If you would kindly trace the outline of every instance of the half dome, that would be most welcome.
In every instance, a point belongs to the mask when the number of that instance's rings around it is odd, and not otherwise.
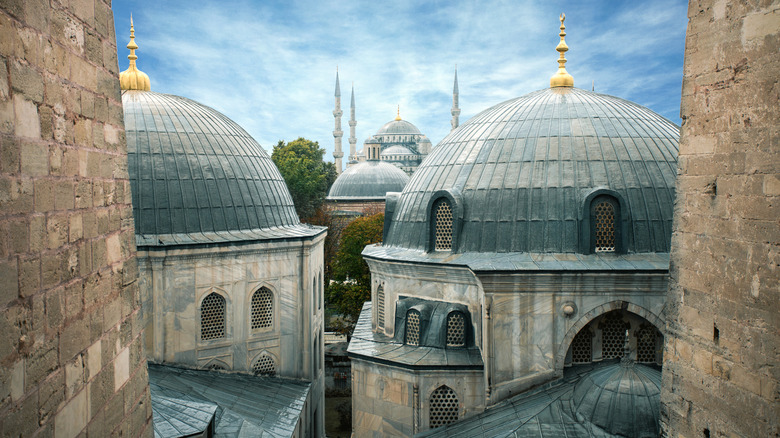
[[[408,176],[399,168],[391,164],[374,160],[369,160],[349,167],[339,176],[331,187],[327,199],[334,201],[361,200],[384,200],[387,192],[400,192],[409,180]]]
[[[128,170],[131,186],[136,239],[139,246],[209,243],[309,235],[313,232],[299,222],[290,194],[281,175],[268,155],[254,139],[237,124],[216,110],[183,97],[146,91],[123,91],[122,96],[128,151]]]
[[[418,168],[398,200],[384,246],[431,251],[430,211],[433,199],[446,194],[454,203],[453,252],[510,252],[573,253],[582,251],[583,225],[588,215],[587,199],[605,193],[618,199],[625,231],[623,252],[669,252],[679,133],[679,127],[645,107],[619,98],[574,88],[554,88],[541,90],[501,103],[478,114],[445,137]]]

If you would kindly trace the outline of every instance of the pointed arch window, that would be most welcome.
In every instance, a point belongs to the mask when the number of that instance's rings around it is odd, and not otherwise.
[[[420,344],[421,323],[420,312],[416,310],[409,310],[407,313],[406,323],[405,342],[406,344],[415,346],[419,346]]]
[[[591,201],[590,213],[591,233],[592,251],[598,253],[613,253],[619,251],[619,237],[620,211],[619,204],[615,198],[610,196],[598,196]]]
[[[463,313],[455,311],[448,314],[447,321],[447,335],[446,339],[447,347],[460,347],[465,346],[465,319]]]
[[[429,402],[429,425],[431,429],[447,425],[458,420],[460,411],[459,400],[454,390],[446,385],[443,385],[432,392]]]
[[[571,345],[572,355],[572,363],[577,364],[588,363],[592,362],[592,340],[593,334],[589,327],[585,327],[574,338]]]
[[[274,358],[270,355],[266,353],[261,353],[255,361],[252,367],[252,372],[256,375],[272,376],[276,374],[276,364]]]
[[[452,207],[449,200],[443,197],[437,200],[433,205],[433,214],[435,238],[434,247],[435,251],[451,251],[453,239],[453,214]]]
[[[205,297],[201,303],[201,339],[206,340],[222,338],[226,337],[226,328],[225,319],[226,303],[225,298],[216,292],[212,292]]]
[[[273,293],[266,287],[262,287],[252,295],[251,306],[251,329],[258,329],[271,328],[273,325]]]

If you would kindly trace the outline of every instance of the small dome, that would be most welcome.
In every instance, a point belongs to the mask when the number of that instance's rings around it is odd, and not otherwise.
[[[380,156],[403,155],[418,155],[407,148],[403,146],[398,145],[394,145],[385,149],[381,152]]]
[[[284,237],[285,233],[299,235],[305,227],[300,224],[290,194],[280,173],[267,154],[256,141],[237,124],[215,110],[183,97],[146,91],[123,91],[122,96],[128,151],[128,171],[131,185],[135,230],[139,245],[160,245],[182,243],[208,243],[259,238],[258,230],[271,229],[276,237]]]
[[[679,134],[679,127],[648,109],[623,99],[574,88],[556,88],[541,90],[501,103],[478,114],[446,136],[431,152],[415,172],[398,200],[384,246],[426,251],[430,248],[428,213],[433,197],[448,192],[456,204],[452,252],[509,252],[576,253],[582,251],[587,213],[586,200],[605,193],[619,200],[624,252],[668,252],[670,244]]]
[[[641,438],[659,437],[661,371],[644,365],[623,362],[606,365],[595,369],[583,377],[576,385],[572,398],[572,405],[579,421],[587,421],[596,425],[614,435]]]
[[[401,192],[410,178],[402,170],[391,164],[374,160],[361,162],[348,168],[339,176],[331,187],[327,199],[332,201],[349,200],[384,200],[387,192]]]
[[[385,124],[375,135],[384,135],[389,134],[398,135],[402,135],[406,134],[411,135],[420,135],[421,132],[416,126],[409,122],[404,120],[394,120]]]

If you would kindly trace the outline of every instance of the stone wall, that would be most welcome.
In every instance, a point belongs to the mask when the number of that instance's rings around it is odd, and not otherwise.
[[[705,437],[736,436],[767,437],[780,435],[780,367],[777,360],[780,343],[780,299],[778,285],[780,258],[780,177],[780,156],[778,126],[780,118],[780,3],[776,1],[742,2],[692,0],[689,5],[681,113],[683,121],[681,133],[679,171],[672,258],[672,277],[667,307],[667,331],[662,398],[662,427],[666,436]]]
[[[137,323],[138,295],[132,213],[112,12],[109,0],[76,0],[68,2],[33,0],[0,1],[0,334],[0,429],[3,435],[73,437],[83,433],[87,436],[151,436],[151,415],[145,358],[142,352],[141,325]]]

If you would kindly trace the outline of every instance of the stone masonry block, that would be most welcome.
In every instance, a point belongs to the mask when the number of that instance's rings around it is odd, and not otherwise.
[[[39,71],[32,67],[18,62],[14,62],[10,64],[11,88],[17,93],[23,94],[26,98],[38,103],[43,102],[44,94],[44,83],[43,78]]]
[[[37,107],[33,101],[27,99],[21,94],[14,94],[13,100],[14,116],[13,127],[14,125],[14,134],[19,137],[35,139],[39,139],[41,135],[40,130],[40,122]]]

